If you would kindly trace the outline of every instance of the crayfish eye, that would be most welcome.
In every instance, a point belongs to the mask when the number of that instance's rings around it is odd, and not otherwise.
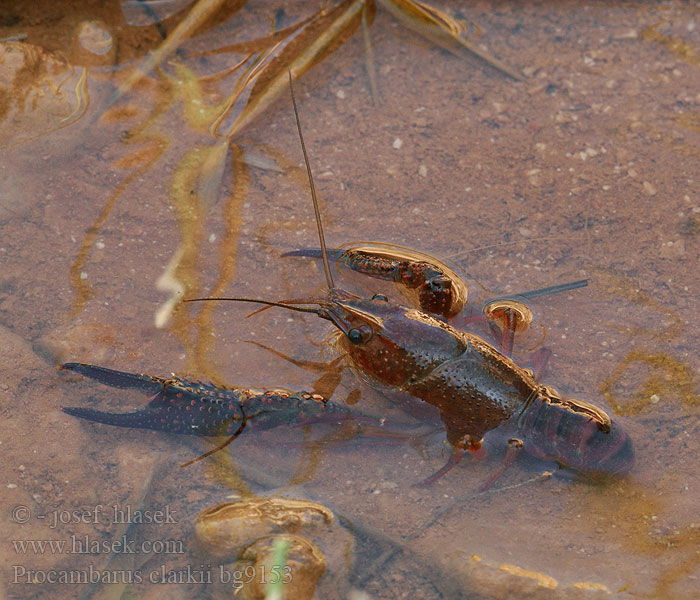
[[[372,336],[373,333],[371,328],[367,325],[363,325],[358,328],[350,329],[347,333],[347,337],[350,342],[354,344],[357,344],[368,341]]]
[[[380,301],[388,302],[388,297],[383,294],[382,294],[377,293],[372,296],[372,300],[382,300]]]

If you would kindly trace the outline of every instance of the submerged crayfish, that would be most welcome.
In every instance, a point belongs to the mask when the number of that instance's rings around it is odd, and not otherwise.
[[[445,320],[460,311],[467,297],[466,285],[443,264],[419,253],[376,247],[352,247],[336,254],[338,260],[356,270],[378,278],[393,280],[415,293],[418,307],[390,303],[385,295],[362,298],[334,286],[324,241],[314,186],[294,101],[294,108],[309,176],[321,243],[320,252],[329,289],[327,297],[274,302],[244,298],[210,298],[189,300],[229,300],[253,302],[314,314],[332,323],[337,330],[336,346],[346,359],[369,380],[409,394],[439,409],[453,453],[449,462],[428,481],[433,481],[459,460],[465,451],[477,452],[486,433],[504,424],[510,436],[504,467],[523,449],[534,455],[586,474],[613,474],[630,469],[635,458],[629,436],[602,410],[587,401],[563,398],[554,388],[537,382],[532,370],[519,367],[509,356],[515,334],[524,318],[517,302],[488,303],[487,312],[504,323],[500,350],[476,335],[453,327]],[[63,366],[116,387],[138,387],[157,392],[155,399],[143,410],[118,415],[80,408],[63,409],[70,414],[111,425],[148,428],[181,433],[230,436],[226,443],[203,455],[208,455],[231,442],[250,423],[270,427],[317,417],[322,413],[349,414],[349,408],[309,394],[280,391],[258,392],[221,388],[177,378],[166,379],[107,370],[96,366],[71,363]],[[579,282],[532,292],[530,296],[584,285]]]

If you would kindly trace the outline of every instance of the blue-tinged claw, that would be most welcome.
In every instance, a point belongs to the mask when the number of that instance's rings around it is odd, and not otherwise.
[[[280,425],[299,423],[311,419],[318,419],[324,415],[346,415],[349,411],[344,406],[327,403],[321,396],[304,392],[292,392],[284,390],[260,391],[240,388],[230,389],[203,382],[175,377],[167,379],[146,375],[138,375],[80,363],[67,363],[62,368],[71,370],[113,387],[139,389],[156,393],[145,408],[123,413],[110,413],[89,408],[71,407],[63,408],[64,413],[92,421],[113,426],[157,430],[171,433],[213,436],[218,435],[233,435],[242,430],[246,423],[260,429],[270,429]]]
[[[322,258],[322,253],[320,248],[303,248],[296,250],[287,252],[282,254],[283,257],[295,256],[315,258]],[[327,251],[329,259],[338,259],[345,251],[344,249],[330,249]]]
[[[80,363],[66,363],[60,368],[64,370],[70,370],[100,382],[111,387],[122,389],[138,389],[148,392],[155,393],[162,389],[167,380],[143,374],[135,374],[109,369],[95,365]]]
[[[245,417],[236,393],[229,389],[227,398],[222,394],[207,394],[206,389],[199,392],[191,386],[185,387],[177,384],[182,380],[175,380],[172,384],[160,384],[161,390],[144,409],[121,413],[112,413],[86,408],[72,407],[62,408],[65,413],[96,422],[113,426],[157,430],[171,433],[205,435],[229,435],[239,428]]]

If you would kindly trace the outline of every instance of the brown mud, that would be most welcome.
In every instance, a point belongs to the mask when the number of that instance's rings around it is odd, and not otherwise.
[[[187,8],[155,25],[128,25],[117,2],[14,2],[0,9],[0,37],[42,47],[16,79],[18,55],[5,44],[0,59],[0,153],[0,320],[1,398],[2,598],[101,598],[106,589],[51,581],[99,570],[106,577],[139,573],[142,581],[110,591],[142,598],[227,598],[217,565],[194,544],[193,523],[198,512],[221,501],[253,494],[306,498],[327,506],[355,536],[355,555],[319,582],[318,597],[423,598],[697,598],[700,592],[698,495],[700,491],[697,298],[700,291],[700,11],[689,4],[452,2],[449,8],[480,28],[479,44],[526,77],[517,82],[475,57],[450,55],[401,25],[380,4],[369,28],[370,54],[360,28],[296,82],[299,110],[321,201],[327,243],[335,247],[360,239],[405,245],[447,260],[467,274],[476,296],[522,291],[588,277],[589,287],[536,301],[536,312],[552,354],[543,380],[570,397],[583,398],[610,409],[634,441],[637,460],[631,475],[603,485],[563,477],[553,464],[520,458],[484,495],[477,490],[499,464],[502,450],[490,446],[486,460],[467,459],[428,489],[414,487],[442,466],[449,452],[436,414],[408,409],[344,371],[333,399],[386,419],[387,438],[323,424],[243,435],[216,457],[180,470],[179,466],[210,448],[206,440],[88,424],[60,412],[61,406],[94,406],[117,411],[142,405],[148,398],[60,373],[56,366],[69,360],[164,376],[172,372],[245,387],[312,389],[318,375],[248,342],[255,341],[300,361],[321,361],[326,323],[273,308],[250,318],[247,305],[165,306],[173,291],[281,299],[323,293],[323,270],[310,259],[280,257],[286,251],[318,245],[291,104],[285,94],[222,151],[207,131],[208,109],[229,94],[224,79],[197,86],[179,64],[202,76],[219,73],[236,62],[234,53],[201,53],[270,35],[271,19],[291,27],[318,7],[272,1],[245,4],[229,1],[167,60],[104,110],[128,74],[187,15]],[[170,522],[130,526],[115,522],[114,508],[174,514]],[[124,534],[147,544],[131,555],[112,544]],[[74,542],[86,538],[99,544],[91,553],[75,553]],[[372,102],[367,56],[375,66],[377,98]],[[26,541],[64,541],[65,547],[26,547]],[[277,171],[235,161],[245,152],[250,164],[274,161]]]

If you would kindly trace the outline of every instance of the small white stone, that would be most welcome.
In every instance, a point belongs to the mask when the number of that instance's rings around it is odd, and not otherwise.
[[[392,146],[394,149],[399,149],[401,148],[403,143],[401,139],[400,138],[396,138],[393,143]]]
[[[336,96],[340,99],[345,99],[346,95],[344,91],[341,89],[336,92]]]

